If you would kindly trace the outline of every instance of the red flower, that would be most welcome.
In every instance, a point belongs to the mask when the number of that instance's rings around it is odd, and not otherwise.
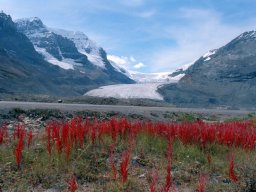
[[[156,187],[155,187],[158,177],[158,172],[156,171],[155,173],[150,175],[151,181],[150,188],[150,192],[156,192]]]
[[[239,180],[238,179],[234,172],[234,154],[232,154],[230,159],[229,168],[229,176],[231,180],[235,182]]]
[[[117,172],[116,167],[114,161],[114,150],[115,144],[112,144],[110,147],[110,162],[111,168],[113,175],[113,179],[115,180],[117,176]]]
[[[76,191],[78,187],[77,186],[76,178],[74,176],[69,180],[67,181],[68,189],[70,192],[75,192]]]
[[[66,157],[66,161],[68,161],[71,150],[71,145],[69,141],[68,144],[67,142],[65,147]]]
[[[207,179],[207,177],[204,173],[204,175],[200,175],[198,182],[198,192],[204,192],[205,191],[205,187]]]
[[[23,137],[19,138],[18,143],[16,147],[15,154],[16,160],[16,162],[17,164],[19,168],[21,163],[21,159],[23,148],[23,138],[21,138]]]
[[[130,156],[130,151],[125,151],[122,155],[122,157],[120,165],[120,169],[121,179],[122,183],[125,183],[127,179],[128,175],[128,167]]]

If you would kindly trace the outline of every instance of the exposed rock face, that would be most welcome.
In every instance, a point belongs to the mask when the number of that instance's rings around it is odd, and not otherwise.
[[[163,87],[159,90],[164,96],[166,100],[177,105],[186,106],[198,106],[221,105],[242,107],[240,106],[249,107],[256,107],[256,31],[250,31],[242,34],[220,49],[210,51],[205,55],[200,58],[190,67],[186,70],[186,74],[175,86],[174,84]]]

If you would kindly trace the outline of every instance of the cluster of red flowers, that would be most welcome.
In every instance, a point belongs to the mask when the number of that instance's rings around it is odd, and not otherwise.
[[[18,123],[15,128],[13,135],[14,140],[18,140],[15,151],[16,162],[19,168],[21,164],[22,154],[24,147],[24,142],[27,135],[27,144],[28,148],[29,148],[33,135],[32,130],[30,130],[27,134],[27,132],[24,125],[20,123]]]
[[[196,144],[204,149],[207,144],[215,143],[228,146],[229,147],[240,147],[246,150],[251,150],[255,149],[256,139],[256,130],[253,126],[251,121],[216,123],[205,123],[201,121],[190,123],[163,123],[141,122],[137,121],[135,122],[131,122],[126,119],[112,119],[109,121],[104,121],[100,122],[95,120],[91,122],[87,120],[84,121],[80,118],[76,117],[68,122],[63,123],[55,122],[51,122],[47,125],[46,130],[48,144],[47,147],[49,154],[51,154],[51,147],[55,144],[56,149],[60,154],[65,148],[66,160],[68,160],[70,152],[74,146],[79,145],[81,148],[85,139],[90,140],[92,144],[98,143],[102,143],[102,136],[107,135],[112,138],[113,143],[110,147],[110,162],[114,180],[117,174],[117,170],[113,158],[114,148],[118,139],[128,139],[132,146],[132,144],[138,134],[143,133],[155,136],[159,136],[168,140],[169,144],[168,154],[166,182],[162,191],[168,191],[171,186],[171,169],[172,147],[172,142],[176,139],[180,140],[183,144]],[[121,181],[125,184],[128,174],[128,167],[131,151],[125,151],[122,156],[120,166],[120,173]],[[234,168],[234,159],[231,159],[230,167],[230,177],[233,181],[237,180],[233,170]],[[207,156],[209,163],[211,162],[211,155]],[[154,187],[152,184],[152,191],[154,191]]]
[[[133,140],[140,133],[144,133],[165,138],[171,142],[175,139],[179,140],[184,144],[196,144],[204,148],[207,144],[214,143],[220,144],[228,146],[240,147],[247,150],[254,150],[256,143],[256,130],[252,125],[251,121],[217,123],[205,123],[201,121],[190,123],[162,123],[142,122],[137,121],[135,122],[131,122],[126,119],[112,119],[109,121],[101,121],[103,122],[96,121],[90,122],[87,120],[84,121],[80,118],[76,117],[69,121],[64,123],[54,122],[50,122],[46,127],[46,131],[48,139],[48,147],[51,147],[51,140],[55,142],[56,147],[59,153],[61,153],[62,149],[68,145],[72,146],[77,143],[82,146],[86,137],[90,139],[93,145],[96,142],[101,142],[103,135],[111,135],[114,144],[119,136],[122,139],[128,137],[128,139]]]
[[[200,121],[189,123],[157,123],[137,121],[129,121],[125,118],[121,119],[112,119],[108,121],[89,121],[88,119],[84,120],[78,116],[69,121],[63,122],[51,121],[46,126],[45,131],[47,143],[46,147],[49,154],[51,157],[53,148],[56,150],[59,155],[65,152],[65,158],[68,162],[72,151],[76,147],[83,147],[84,143],[89,141],[93,144],[103,142],[103,136],[109,136],[112,140],[112,144],[110,147],[110,159],[111,169],[113,173],[113,178],[116,179],[117,175],[117,169],[115,165],[114,156],[115,147],[119,140],[128,140],[131,147],[136,141],[136,136],[141,133],[160,137],[167,140],[169,144],[168,150],[167,167],[167,172],[166,181],[162,191],[168,191],[171,187],[171,171],[172,149],[172,144],[174,140],[178,140],[185,144],[195,144],[204,149],[209,144],[218,144],[225,145],[229,147],[240,147],[248,151],[255,149],[256,141],[256,131],[251,121],[247,121],[216,123],[207,123]],[[26,131],[24,126],[20,123],[16,125],[13,136],[17,143],[15,151],[15,155],[17,164],[20,167],[25,140],[27,139],[27,146],[30,146],[33,135],[32,131]],[[126,182],[128,175],[128,167],[131,154],[131,150],[130,149],[123,152],[120,162],[120,178],[123,184]],[[4,143],[5,139],[8,138],[7,126],[5,123],[0,129],[0,144]],[[234,171],[234,156],[232,156],[230,160],[230,177],[233,181],[237,181]],[[151,185],[151,191],[155,191],[155,185],[156,179],[154,178]],[[209,164],[211,161],[211,157],[209,154],[207,157]],[[203,184],[199,190],[203,192]]]

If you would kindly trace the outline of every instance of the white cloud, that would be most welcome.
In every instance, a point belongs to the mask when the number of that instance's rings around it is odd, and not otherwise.
[[[121,67],[122,67],[129,71],[132,71],[132,69],[139,69],[145,67],[146,65],[141,62],[137,62],[137,61],[133,56],[129,57],[121,56],[112,55],[108,55],[107,57],[108,59],[109,60],[113,62]]]
[[[177,24],[173,26],[166,26],[166,28],[161,31],[164,35],[168,35],[170,39],[175,41],[177,45],[170,47],[164,47],[154,53],[151,59],[154,63],[150,63],[150,71],[166,71],[174,70],[178,67],[196,60],[206,52],[209,50],[221,47],[243,32],[246,31],[251,30],[255,28],[255,20],[244,22],[241,26],[241,24],[234,25],[226,23],[222,20],[222,16],[218,12],[210,10],[192,9],[180,9],[178,15],[178,19],[182,20],[181,24]]]
[[[138,69],[139,69],[146,66],[141,62],[133,66],[133,68]]]
[[[121,66],[125,66],[128,62],[129,61],[127,57],[122,57],[124,56],[121,57],[113,55],[107,55],[108,60],[109,60]]]
[[[132,62],[136,62],[136,59],[132,56],[131,55],[130,59]]]

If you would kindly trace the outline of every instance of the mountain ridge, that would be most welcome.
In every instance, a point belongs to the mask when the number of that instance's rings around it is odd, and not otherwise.
[[[111,64],[107,58],[107,54],[103,48],[98,46],[91,40],[82,32],[69,31],[67,30],[50,28],[45,25],[39,18],[27,18],[23,19],[17,20],[16,24],[19,31],[27,35],[36,48],[41,54],[45,56],[46,60],[51,63],[57,65],[65,69],[72,69],[77,68],[81,72],[88,75],[90,78],[94,79],[97,75],[94,71],[102,71],[103,73],[107,73],[110,79],[116,79],[115,83],[134,83],[131,79],[113,66]],[[86,65],[86,70],[84,70],[83,65]],[[90,69],[91,71],[87,70]]]
[[[252,107],[256,107],[256,102],[254,98],[256,97],[256,31],[250,31],[243,33],[224,46],[201,57],[185,71],[185,76],[176,84],[171,84],[160,87],[159,92],[164,95],[165,100],[179,106],[217,106]]]

